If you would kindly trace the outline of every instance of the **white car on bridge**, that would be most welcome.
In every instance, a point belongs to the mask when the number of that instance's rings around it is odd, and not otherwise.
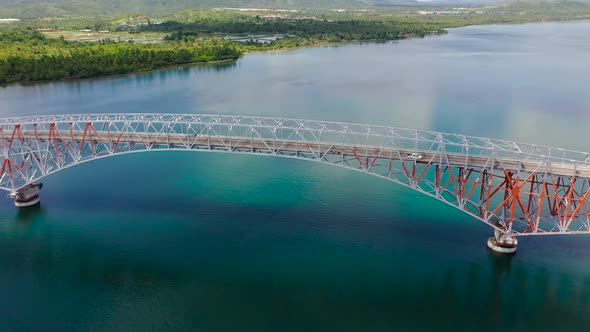
[[[407,158],[412,159],[418,160],[423,158],[423,156],[421,154],[417,153],[412,153],[407,155]]]

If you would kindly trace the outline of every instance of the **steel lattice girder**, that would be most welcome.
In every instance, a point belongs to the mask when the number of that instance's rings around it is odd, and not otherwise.
[[[590,233],[588,197],[590,190],[590,159],[588,153],[487,138],[409,129],[335,122],[242,116],[159,114],[94,114],[77,115],[37,116],[0,119],[0,137],[3,153],[1,158],[0,189],[14,191],[57,171],[85,162],[118,154],[159,150],[185,150],[258,154],[312,160],[368,173],[406,186],[456,207],[495,228],[514,235],[569,233]]]

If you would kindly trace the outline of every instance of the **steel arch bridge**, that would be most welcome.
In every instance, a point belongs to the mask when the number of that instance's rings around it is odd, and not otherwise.
[[[590,233],[589,195],[590,191],[590,157],[588,153],[495,139],[442,133],[430,131],[336,122],[246,116],[163,114],[93,114],[81,115],[32,116],[0,119],[1,158],[0,189],[16,193],[36,183],[45,176],[85,162],[127,153],[166,150],[225,152],[304,159],[359,171],[406,186],[457,208],[492,227],[499,233],[512,236]]]

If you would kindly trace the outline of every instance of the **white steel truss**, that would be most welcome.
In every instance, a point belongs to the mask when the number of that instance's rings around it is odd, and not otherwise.
[[[588,197],[590,193],[590,157],[589,153],[503,140],[419,130],[337,122],[229,115],[151,114],[72,114],[66,115],[21,117],[0,119],[0,137],[2,150],[0,178],[0,189],[14,192],[60,170],[89,161],[121,154],[157,150],[179,150],[225,152],[266,155],[310,160],[360,171],[404,185],[456,207],[502,232],[513,235],[529,235],[590,233],[590,223]]]

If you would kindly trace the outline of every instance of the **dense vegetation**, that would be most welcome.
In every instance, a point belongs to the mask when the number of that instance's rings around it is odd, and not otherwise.
[[[247,15],[234,12],[193,10],[184,11],[169,17],[170,20],[162,24],[142,26],[141,30],[145,31],[169,33],[168,40],[181,40],[187,36],[203,36],[217,33],[226,34],[286,34],[304,41],[327,41],[332,42],[356,40],[393,40],[411,36],[420,36],[444,33],[446,28],[480,24],[515,23],[554,20],[590,19],[590,4],[570,1],[558,1],[539,3],[522,0],[500,6],[467,10],[451,15],[437,15],[437,10],[429,10],[430,15],[419,15],[417,11],[406,8],[396,8],[384,10],[335,12],[309,10],[305,12],[286,15],[278,19],[269,19],[262,16],[269,14],[253,12]]]
[[[56,18],[26,20],[18,24],[0,26],[0,83],[23,81],[89,77],[152,69],[168,65],[235,59],[245,52],[313,45],[320,43],[359,40],[393,40],[406,37],[445,32],[445,28],[478,24],[523,22],[590,18],[590,4],[559,0],[540,3],[524,0],[519,0],[504,5],[463,10],[458,13],[440,15],[436,10],[422,8],[426,13],[404,7],[375,10],[332,11],[312,10],[293,12],[274,12],[271,16],[268,11],[248,12],[209,10],[188,10],[164,17],[164,24],[153,24],[148,18],[140,25],[137,17],[132,19],[128,17]],[[167,35],[163,44],[137,44],[132,42],[108,41],[75,43],[59,39],[49,39],[31,29],[34,27],[71,30],[85,29],[98,30],[125,30],[124,34],[130,35],[159,32]],[[228,35],[249,35],[254,34],[282,34],[288,37],[266,44],[254,41],[243,43],[229,41],[219,38]]]
[[[371,10],[338,12],[336,11],[309,9],[295,13],[281,14],[289,18],[274,20],[265,19],[264,16],[277,14],[263,11],[251,12],[224,11],[196,9],[186,10],[169,15],[157,16],[156,20],[163,20],[168,22],[161,26],[143,27],[149,31],[162,31],[168,33],[178,32],[200,34],[217,32],[230,34],[243,33],[284,33],[312,35],[335,32],[347,34],[354,29],[361,34],[370,29],[370,34],[383,33],[392,36],[401,33],[421,31],[435,31],[447,28],[481,24],[508,23],[518,23],[555,20],[590,19],[590,0],[585,2],[562,0],[516,0],[499,6],[472,8],[457,15],[419,15],[418,11],[429,11],[434,13],[438,11],[453,10],[453,8],[437,7],[381,7]],[[140,14],[129,14],[125,16],[59,17],[49,17],[26,19],[19,26],[24,27],[64,28],[66,30],[91,29],[96,31],[117,29],[116,24],[126,22],[129,18]],[[303,18],[314,18],[308,21]]]
[[[402,20],[392,21],[346,20],[339,21],[317,20],[296,20],[292,19],[270,20],[262,20],[258,18],[249,18],[230,22],[214,20],[207,20],[190,23],[183,23],[172,21],[157,25],[144,26],[143,31],[149,31],[170,32],[170,38],[175,40],[187,35],[206,35],[214,33],[231,34],[273,34],[278,33],[292,35],[305,38],[312,37],[321,40],[339,41],[344,40],[392,40],[401,38],[409,34],[422,36],[427,33],[435,31],[442,34],[443,30],[432,24],[421,22],[410,22]]]
[[[310,45],[320,42],[337,42],[345,40],[361,40],[374,39],[389,40],[401,38],[407,35],[423,35],[432,29],[431,25],[424,23],[363,20],[299,19],[264,20],[257,16],[228,13],[215,13],[211,18],[190,23],[183,23],[172,21],[156,25],[144,25],[142,31],[157,31],[169,33],[164,44],[149,45],[112,41],[102,41],[98,43],[79,43],[50,39],[30,29],[23,29],[23,25],[43,26],[40,20],[26,22],[0,31],[0,83],[23,81],[89,77],[151,69],[169,65],[220,60],[235,59],[245,52]],[[286,33],[290,36],[269,44],[231,42],[214,36],[218,34],[269,33]],[[114,27],[101,20],[70,19],[51,21],[57,25],[76,24],[82,28],[89,28],[95,30]]]
[[[231,59],[237,59],[241,53],[232,43],[214,38],[153,45],[145,45],[123,42],[106,41],[98,43],[74,43],[61,40],[49,40],[34,31],[16,31],[0,32],[0,83],[23,81],[89,77],[152,69],[168,65]]]

